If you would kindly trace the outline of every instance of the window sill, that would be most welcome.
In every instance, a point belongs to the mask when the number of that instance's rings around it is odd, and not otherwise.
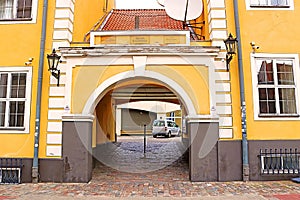
[[[30,21],[33,19],[31,18],[18,18],[14,19],[0,19],[0,22],[10,22],[19,21],[17,22],[22,21]]]
[[[258,114],[258,117],[265,118],[293,118],[297,117],[296,118],[300,116],[299,114]]]
[[[24,130],[25,132],[25,127],[0,127],[0,133],[6,133],[6,131],[10,133],[11,132],[18,132],[19,133],[20,132],[25,133]]]
[[[290,8],[290,6],[280,6],[266,5],[250,5],[250,8]]]

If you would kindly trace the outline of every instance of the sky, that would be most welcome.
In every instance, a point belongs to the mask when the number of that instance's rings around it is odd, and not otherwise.
[[[158,4],[157,1],[158,0],[115,0],[116,8],[119,9],[137,9],[154,8],[164,8]]]

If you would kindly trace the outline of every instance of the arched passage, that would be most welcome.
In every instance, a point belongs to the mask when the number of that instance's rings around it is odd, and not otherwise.
[[[63,117],[63,138],[67,139],[69,134],[70,138],[74,138],[74,131],[76,134],[76,141],[83,143],[79,149],[80,144],[74,147],[74,142],[69,144],[73,146],[73,148],[68,146],[65,148],[66,144],[63,141],[63,152],[64,158],[67,158],[66,164],[75,165],[80,169],[68,171],[66,181],[70,181],[74,182],[74,176],[77,182],[85,182],[91,180],[92,162],[92,156],[90,152],[92,152],[92,144],[93,114],[96,107],[100,101],[113,86],[119,83],[129,81],[129,80],[140,79],[155,81],[168,88],[178,97],[186,110],[188,122],[187,127],[189,131],[190,155],[190,180],[200,180],[204,179],[211,180],[216,180],[217,168],[216,148],[215,147],[218,135],[218,121],[214,121],[214,126],[211,125],[211,116],[205,115],[199,115],[199,106],[202,106],[201,101],[194,101],[199,100],[199,96],[196,97],[192,92],[188,92],[188,87],[185,88],[173,79],[169,78],[166,74],[151,70],[144,70],[141,72],[134,70],[130,70],[118,73],[102,81],[90,94],[86,101],[80,114],[67,115]],[[209,160],[213,160],[212,168],[212,172],[201,171],[205,165],[201,164],[207,162],[205,157],[210,153]],[[84,160],[81,170],[78,164],[78,160]],[[204,89],[210,95],[209,85],[206,85]],[[188,84],[189,80],[182,78]],[[203,81],[201,78],[199,81]]]

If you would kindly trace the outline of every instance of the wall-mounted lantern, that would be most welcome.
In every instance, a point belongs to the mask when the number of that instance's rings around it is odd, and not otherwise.
[[[231,61],[233,57],[233,54],[236,54],[237,44],[238,42],[236,38],[233,38],[232,34],[230,33],[228,38],[225,40],[224,41],[226,48],[227,53],[226,54],[226,62],[227,72],[229,69],[229,64]]]
[[[49,56],[49,54],[47,54],[48,66],[48,71],[50,71],[52,76],[54,76],[57,80],[57,86],[59,86],[60,74],[60,70],[56,68],[58,67],[58,64],[62,61],[60,60],[61,56],[57,55],[55,50],[54,48],[52,52]]]

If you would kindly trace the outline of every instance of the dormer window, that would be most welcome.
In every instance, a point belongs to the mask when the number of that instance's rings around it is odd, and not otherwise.
[[[32,0],[0,0],[0,20],[8,20],[6,21],[13,20],[31,20],[32,18]]]

